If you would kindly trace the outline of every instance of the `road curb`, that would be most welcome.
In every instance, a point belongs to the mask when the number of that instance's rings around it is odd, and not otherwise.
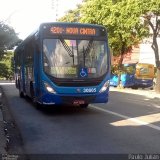
[[[4,160],[6,155],[9,160],[11,158],[7,156],[8,155],[12,157],[11,159],[15,159],[14,156],[18,156],[18,159],[24,160],[28,160],[28,159],[23,146],[23,141],[19,130],[16,124],[8,103],[8,100],[6,96],[2,86],[0,86],[0,92],[2,96],[0,101],[2,105],[1,104],[2,119],[3,117],[2,125],[4,126],[0,126],[0,134],[2,129],[3,133],[3,137],[0,137],[0,140],[3,139],[3,146],[1,142],[0,143],[0,148],[2,145],[4,153],[3,151],[2,153],[0,149],[0,155],[1,153],[3,157],[4,155]],[[1,160],[1,156],[0,158]]]
[[[6,154],[6,149],[5,151],[6,145],[6,139],[4,129],[4,123],[3,118],[2,105],[3,105],[2,102],[2,91],[0,87],[0,153],[2,154]]]

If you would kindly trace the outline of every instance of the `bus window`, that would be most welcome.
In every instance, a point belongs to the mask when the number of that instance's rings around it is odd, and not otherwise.
[[[150,64],[144,64],[146,63],[142,64],[144,63],[139,63],[138,65],[137,63],[136,70],[136,77],[139,78],[152,78],[150,79],[154,78],[154,65]]]
[[[135,66],[124,66],[123,71],[125,72],[123,73],[130,74],[135,74]]]

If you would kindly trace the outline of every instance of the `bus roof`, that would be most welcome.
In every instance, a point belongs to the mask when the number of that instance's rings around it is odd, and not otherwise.
[[[63,22],[44,22],[46,23],[41,23],[38,28],[27,37],[21,42],[15,51],[22,47],[24,43],[33,38],[33,36],[37,35],[36,34],[38,35],[40,30],[44,27],[47,26],[45,27],[50,26],[55,26],[53,25],[58,26],[66,26],[71,27],[69,26],[76,27],[87,27],[98,28],[102,28],[106,30],[106,28],[104,26],[96,24],[83,23],[79,23]]]
[[[94,27],[101,27],[106,28],[104,26],[96,24],[85,23],[81,23],[75,22],[74,23],[70,22],[44,22],[46,23],[41,23],[40,26],[49,25],[68,25],[77,26],[81,26]]]

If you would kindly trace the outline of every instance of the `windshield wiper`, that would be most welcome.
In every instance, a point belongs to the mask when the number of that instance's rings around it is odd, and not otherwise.
[[[85,62],[86,54],[89,53],[93,44],[93,39],[91,39],[88,44],[87,48],[85,50],[83,45],[83,56],[84,66],[85,68]]]
[[[87,48],[85,50],[85,54],[90,52],[90,50],[93,44],[93,39],[91,39],[88,44]]]
[[[72,51],[70,48],[64,40],[63,38],[60,38],[60,40],[65,49],[69,55],[69,56],[73,58],[73,66],[74,64],[74,57],[73,44],[72,45]]]

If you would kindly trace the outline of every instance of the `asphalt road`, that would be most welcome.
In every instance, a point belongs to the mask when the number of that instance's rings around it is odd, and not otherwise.
[[[25,150],[27,154],[120,154],[127,153],[125,154],[146,153],[152,154],[160,153],[160,107],[154,104],[154,100],[145,96],[119,92],[115,91],[110,91],[110,99],[108,104],[98,104],[90,105],[87,110],[76,107],[65,106],[58,108],[49,108],[41,110],[37,110],[29,100],[19,98],[18,91],[13,84],[3,84],[2,87],[8,100],[9,107],[19,129],[23,140]]]

